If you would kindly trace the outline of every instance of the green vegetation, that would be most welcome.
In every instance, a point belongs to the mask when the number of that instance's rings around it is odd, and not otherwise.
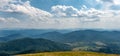
[[[9,55],[18,54],[23,54],[30,53],[45,52],[60,51],[68,51],[72,49],[68,46],[69,45],[59,43],[44,39],[40,38],[39,39],[25,38],[21,38],[23,39],[18,39],[10,41],[3,43],[0,44],[0,54],[1,52],[0,56],[3,54],[11,54]]]
[[[118,56],[120,55],[114,54],[107,54],[101,53],[89,52],[80,52],[74,51],[76,52],[51,52],[39,53],[27,54],[15,55],[18,56]]]

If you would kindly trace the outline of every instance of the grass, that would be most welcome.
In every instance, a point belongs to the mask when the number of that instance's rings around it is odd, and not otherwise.
[[[52,52],[38,53],[29,54],[25,54],[15,55],[18,56],[120,56],[120,55],[114,54],[109,54],[101,53],[89,52],[77,51],[74,51],[70,52]]]

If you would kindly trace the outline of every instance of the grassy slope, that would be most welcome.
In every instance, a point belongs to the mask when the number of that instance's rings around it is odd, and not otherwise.
[[[44,52],[46,53],[41,53],[29,54],[15,55],[18,56],[118,56],[120,55],[112,54],[107,54],[101,53],[89,52]]]

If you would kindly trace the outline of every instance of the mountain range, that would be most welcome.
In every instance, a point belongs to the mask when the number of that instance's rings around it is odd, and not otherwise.
[[[18,41],[23,43],[24,41],[20,39],[28,38],[28,40],[30,40],[29,37],[30,38],[34,39],[39,40],[39,38],[40,38],[52,41],[56,43],[60,43],[68,45],[70,47],[71,47],[72,50],[76,50],[80,51],[78,50],[89,51],[99,52],[110,53],[118,53],[116,54],[120,53],[120,31],[106,31],[90,30],[75,30],[77,31],[73,30],[75,31],[71,30],[73,31],[69,30],[38,30],[34,31],[33,29],[31,30],[23,30],[25,31],[21,30],[17,31],[15,30],[13,31],[14,33],[11,32],[11,30],[3,31],[2,32],[0,39],[1,43],[3,42],[7,42],[17,39],[19,40],[15,41],[16,44],[17,42]],[[30,44],[33,41],[35,40],[31,40]],[[7,33],[10,32],[9,34],[6,34],[7,31]],[[15,42],[11,42],[13,43]],[[27,44],[26,42],[25,44]],[[10,44],[12,45],[14,44]],[[21,44],[20,46],[22,46]],[[22,41],[19,41],[20,40]]]

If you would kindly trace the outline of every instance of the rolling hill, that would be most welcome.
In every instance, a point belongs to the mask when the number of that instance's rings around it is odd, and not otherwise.
[[[75,31],[67,33],[62,34],[58,32],[50,32],[39,35],[39,38],[43,38],[58,42],[62,43],[66,43],[73,47],[73,50],[77,50],[92,51],[98,52],[113,53],[120,53],[120,38],[119,40],[120,36],[120,32],[118,31],[102,31],[88,30],[78,30],[80,31]]]
[[[30,53],[43,52],[58,51],[67,51],[72,49],[69,47],[69,45],[59,43],[44,39],[40,38],[39,39],[25,38],[21,38],[23,39],[18,39],[6,42],[2,43],[0,43],[0,53],[13,54],[17,54]]]

